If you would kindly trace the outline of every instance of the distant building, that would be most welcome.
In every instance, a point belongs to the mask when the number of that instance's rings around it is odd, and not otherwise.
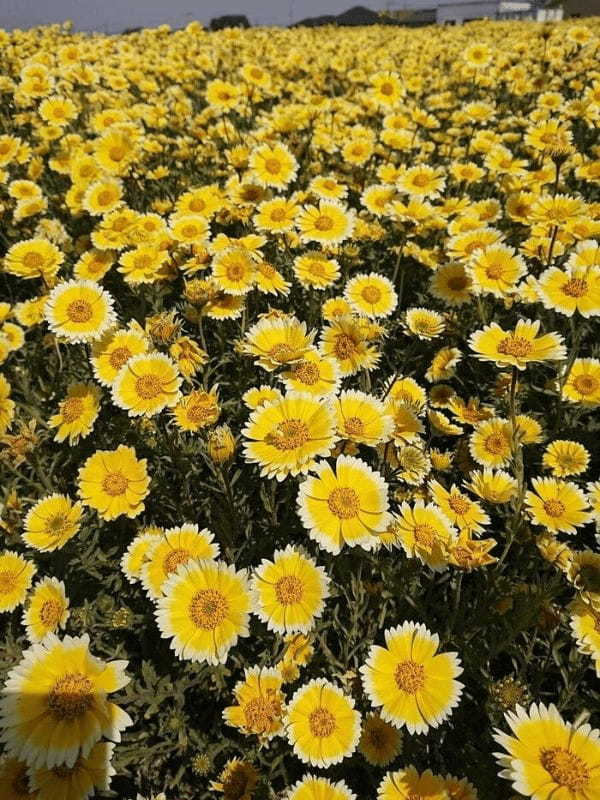
[[[526,19],[542,21],[553,21],[562,19],[564,10],[560,7],[549,9],[543,7],[543,1],[537,0],[438,0],[436,18],[437,24],[458,24],[481,19]],[[565,0],[565,2],[584,3],[587,0]],[[593,3],[598,4],[599,0],[589,0]]]

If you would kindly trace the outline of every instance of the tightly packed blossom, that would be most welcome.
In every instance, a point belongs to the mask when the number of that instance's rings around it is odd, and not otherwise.
[[[73,33],[69,24],[0,33],[0,739],[1,800],[77,800],[111,796],[135,800],[596,800],[600,795],[600,207],[600,22],[591,18],[548,24],[512,21],[417,29],[393,25],[206,31],[198,21],[174,32],[167,26],[112,36]]]

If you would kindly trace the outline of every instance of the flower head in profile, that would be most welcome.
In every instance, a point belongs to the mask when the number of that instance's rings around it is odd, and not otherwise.
[[[0,613],[11,611],[23,603],[36,571],[35,565],[16,552],[4,549],[0,554]]]
[[[406,502],[402,503],[399,513],[396,517],[393,532],[397,539],[408,556],[417,559],[436,571],[441,571],[447,568],[450,549],[456,538],[457,534],[456,530],[449,520],[442,512],[439,507],[433,504],[426,504],[421,500],[417,500],[412,506]]]
[[[523,370],[529,362],[541,362],[551,360],[562,360],[566,358],[566,350],[561,336],[556,333],[550,333],[538,336],[540,321],[519,320],[513,331],[504,331],[495,321],[472,334],[469,341],[471,349],[475,352],[480,360],[493,362],[498,366],[511,365]]]

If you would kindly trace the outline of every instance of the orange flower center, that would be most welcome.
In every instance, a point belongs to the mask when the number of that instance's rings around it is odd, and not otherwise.
[[[394,674],[394,679],[399,690],[412,695],[416,694],[425,684],[425,669],[422,665],[411,660],[407,660],[397,664]]]
[[[205,201],[200,198],[194,198],[189,204],[189,209],[193,212],[197,213],[203,211],[206,207]]]
[[[463,275],[456,275],[458,276],[453,276],[448,279],[447,284],[448,288],[453,291],[460,291],[464,290],[467,286],[469,282],[467,277]]]
[[[559,500],[554,498],[544,502],[543,506],[545,511],[550,517],[557,518],[561,516],[565,511],[565,505]]]
[[[436,531],[433,526],[426,524],[418,524],[414,526],[413,533],[416,543],[431,549],[436,537]]]
[[[48,697],[48,705],[51,712],[56,718],[64,720],[72,720],[85,714],[93,704],[93,683],[85,674],[74,672],[65,675],[56,682]]]
[[[275,585],[275,591],[278,601],[284,605],[290,605],[298,603],[302,600],[303,594],[303,585],[300,579],[293,575],[286,575],[279,579]]]
[[[355,341],[348,334],[342,333],[335,336],[334,353],[338,359],[343,360],[347,359],[356,352],[357,348]]]
[[[428,184],[429,180],[429,176],[423,173],[413,176],[412,181],[413,185],[420,187],[424,187]]]
[[[107,473],[102,482],[102,487],[105,493],[112,497],[116,497],[125,493],[128,487],[128,479],[119,472]]]
[[[202,589],[193,596],[189,608],[189,614],[191,619],[196,626],[203,630],[213,630],[223,623],[226,618],[229,611],[229,603],[227,599],[220,591],[213,589]]]
[[[278,343],[272,347],[269,351],[269,356],[281,362],[290,360],[297,352],[289,345],[285,343]]]
[[[308,266],[308,271],[314,276],[319,277],[323,277],[325,274],[325,266],[323,262],[316,260],[318,261],[311,261]]]
[[[180,565],[186,563],[190,557],[189,551],[185,549],[175,549],[168,553],[163,562],[163,570],[168,575],[175,571]]]
[[[108,154],[111,160],[118,162],[124,158],[126,154],[126,150],[124,146],[120,145],[116,145],[111,148],[110,149]]]
[[[247,728],[256,733],[263,733],[268,732],[274,722],[281,713],[281,705],[274,695],[273,689],[265,696],[259,696],[251,699],[244,707],[244,715]]]
[[[494,433],[487,437],[484,444],[487,451],[494,455],[501,455],[507,452],[509,446],[505,437],[499,433]]]
[[[11,571],[7,570],[0,572],[0,594],[8,594],[16,588],[17,584],[17,575]]]
[[[91,303],[89,301],[82,299],[77,299],[68,304],[66,311],[67,316],[69,320],[75,323],[84,323],[89,321],[93,316],[93,311]]]
[[[597,379],[590,375],[579,375],[573,381],[573,385],[578,392],[583,395],[589,395],[597,390],[599,383]]]
[[[36,252],[29,252],[24,256],[23,260],[23,264],[29,269],[38,269],[42,267],[44,263],[44,259],[42,255]]]
[[[276,208],[271,211],[271,220],[277,222],[282,222],[285,218],[285,208]]]
[[[109,356],[109,362],[112,368],[118,371],[129,359],[132,355],[131,351],[126,347],[122,346],[114,349]]]
[[[63,610],[62,604],[52,598],[44,602],[40,609],[39,616],[41,621],[46,628],[54,628],[59,621]]]
[[[584,789],[590,780],[590,775],[588,767],[580,757],[569,750],[560,746],[543,750],[540,753],[540,761],[543,767],[550,775],[555,783],[573,792],[578,792]]]
[[[448,498],[448,504],[455,513],[459,515],[464,515],[469,511],[470,507],[470,502],[466,500],[460,495],[450,494]]]
[[[344,423],[344,428],[345,432],[352,436],[359,436],[363,434],[364,430],[364,423],[360,418],[356,417],[351,417],[346,419]]]
[[[361,293],[362,296],[365,301],[370,304],[376,304],[381,299],[382,293],[378,287],[370,285],[365,287],[364,288]]]
[[[533,343],[529,340],[522,337],[510,335],[512,336],[505,337],[497,346],[497,352],[504,355],[510,355],[518,358],[527,356],[533,350]]]
[[[561,288],[563,293],[571,297],[580,298],[586,294],[588,287],[587,281],[583,279],[571,278]]]
[[[239,262],[227,265],[226,270],[226,274],[227,278],[231,281],[237,281],[241,280],[244,276],[246,272],[245,265]]]
[[[288,419],[279,423],[275,429],[265,437],[265,442],[281,451],[287,451],[296,449],[302,447],[310,438],[310,432],[305,422],[299,419]]]
[[[309,715],[309,727],[312,734],[319,738],[325,738],[331,736],[336,727],[335,719],[332,713],[327,709],[322,707],[318,707]]]
[[[503,265],[499,264],[492,264],[487,267],[485,271],[488,278],[492,280],[496,280],[500,279],[503,275],[504,269]]]
[[[135,384],[136,393],[144,400],[150,400],[159,396],[162,392],[162,384],[160,379],[157,375],[151,374],[143,375],[137,378]]]
[[[320,215],[315,221],[315,227],[318,231],[325,232],[330,231],[334,226],[334,222],[330,216],[324,215]]]
[[[282,167],[281,163],[278,159],[270,158],[265,161],[265,168],[270,174],[275,175],[281,171]]]
[[[394,91],[394,87],[392,83],[388,82],[381,83],[380,90],[381,94],[386,95],[384,96],[389,96],[393,95]]]
[[[295,379],[307,385],[315,385],[320,380],[320,374],[317,365],[308,361],[301,361],[294,369],[293,374]]]
[[[338,487],[332,491],[327,500],[327,503],[331,513],[340,519],[347,519],[356,518],[360,509],[360,499],[355,490],[347,487]]]
[[[68,424],[75,422],[82,415],[84,408],[84,404],[82,399],[78,397],[72,397],[66,399],[61,406],[61,414],[64,422]]]

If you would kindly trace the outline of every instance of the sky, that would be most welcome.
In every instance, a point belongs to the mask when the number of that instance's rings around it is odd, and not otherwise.
[[[26,28],[71,19],[76,30],[92,30],[109,33],[116,33],[132,27],[152,27],[166,23],[175,28],[184,26],[194,19],[207,24],[214,17],[226,14],[245,14],[253,25],[286,25],[304,18],[328,14],[338,14],[355,5],[360,5],[377,10],[385,8],[431,8],[439,4],[434,0],[0,0],[0,29]]]

